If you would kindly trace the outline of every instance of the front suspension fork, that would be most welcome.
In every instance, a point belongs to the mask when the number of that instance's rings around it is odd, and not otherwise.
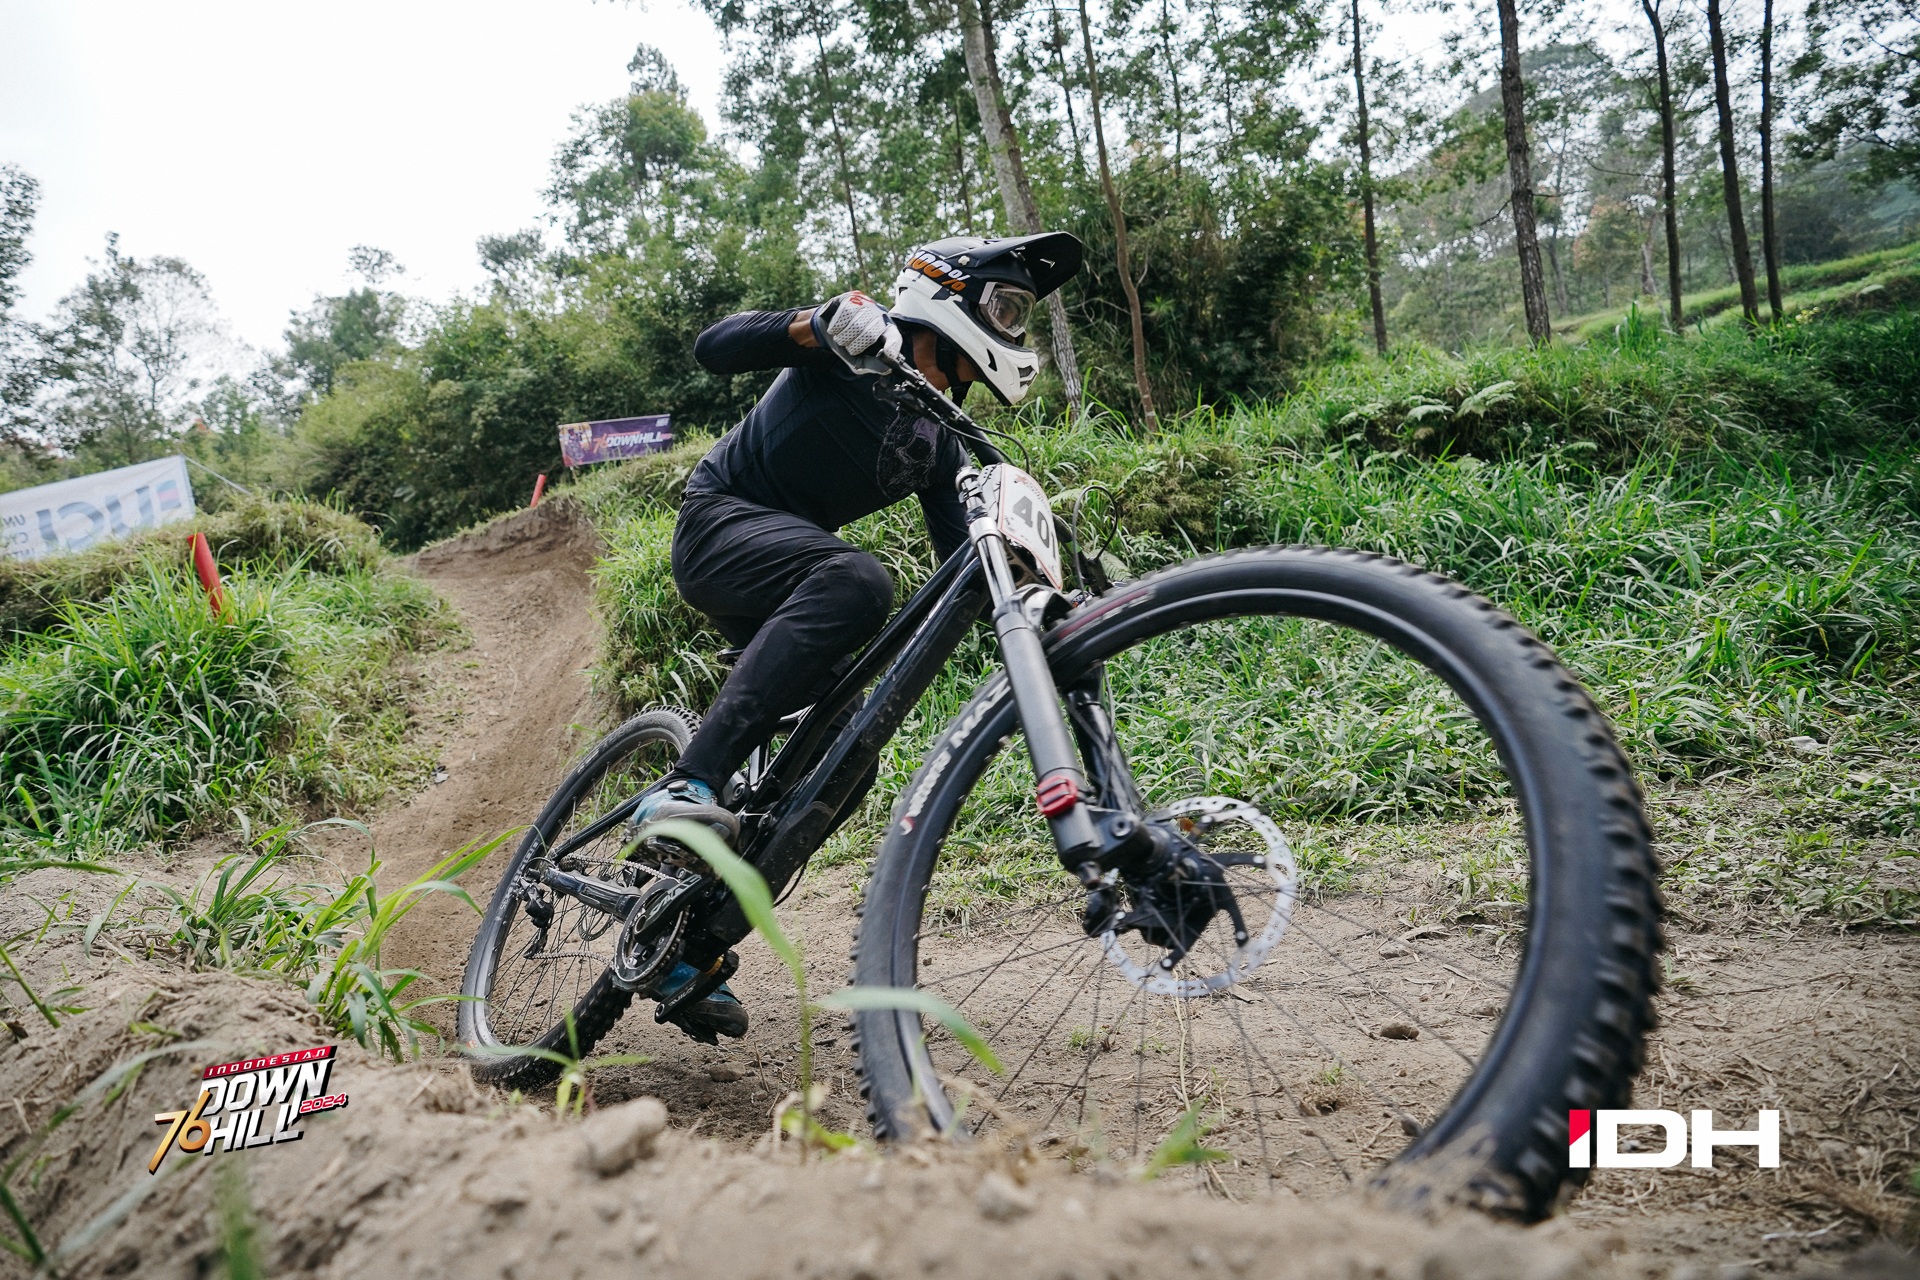
[[[1159,852],[1156,829],[1141,819],[1139,800],[1098,698],[1098,673],[1091,677],[1091,686],[1069,691],[1094,768],[1101,773],[1105,799],[1120,802],[1120,808],[1102,809],[1087,803],[1094,799],[1035,622],[1016,590],[1006,542],[986,511],[979,472],[966,467],[957,478],[968,519],[968,535],[985,569],[992,606],[992,621],[1037,782],[1036,799],[1050,826],[1062,865],[1091,888],[1111,867],[1130,867]]]

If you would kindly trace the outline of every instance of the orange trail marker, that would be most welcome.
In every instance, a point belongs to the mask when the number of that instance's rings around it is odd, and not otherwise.
[[[546,474],[540,474],[537,479],[536,485],[530,507],[537,507],[546,486],[547,478]]]
[[[221,578],[204,533],[195,532],[190,539],[191,556],[200,581],[208,596],[213,610],[217,615],[224,612],[225,602]]]

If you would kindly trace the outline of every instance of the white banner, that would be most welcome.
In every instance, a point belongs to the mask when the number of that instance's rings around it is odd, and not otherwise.
[[[189,519],[196,513],[184,456],[174,456],[0,495],[0,530],[4,535],[4,552],[9,559],[23,560],[83,549],[103,539],[126,535],[137,530]]]

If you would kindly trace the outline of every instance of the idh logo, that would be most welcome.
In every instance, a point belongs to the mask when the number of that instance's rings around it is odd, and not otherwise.
[[[1777,1168],[1780,1164],[1779,1111],[1759,1110],[1756,1130],[1715,1130],[1712,1110],[1692,1110],[1690,1120],[1670,1110],[1569,1110],[1569,1168],[1665,1168],[1681,1164],[1691,1148],[1693,1168],[1712,1168],[1715,1147],[1750,1146],[1758,1148],[1758,1165],[1763,1168]],[[1620,1131],[1623,1126],[1659,1127],[1666,1133],[1662,1151],[1620,1151]]]

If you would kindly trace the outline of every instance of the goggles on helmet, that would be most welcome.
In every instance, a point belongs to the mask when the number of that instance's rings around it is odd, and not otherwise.
[[[1024,338],[1030,313],[1036,299],[1030,291],[1002,282],[989,282],[985,286],[976,305],[978,315],[991,329],[1011,341],[1018,343]]]

